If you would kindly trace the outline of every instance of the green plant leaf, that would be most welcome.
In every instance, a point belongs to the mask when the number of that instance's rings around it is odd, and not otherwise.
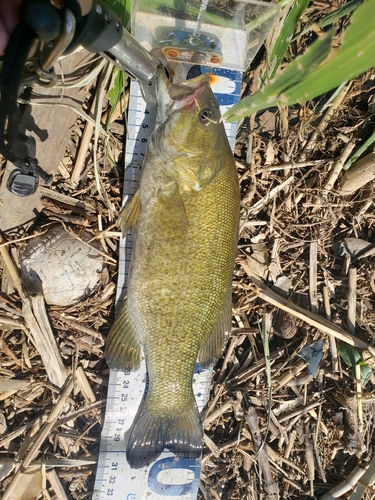
[[[342,5],[337,9],[323,18],[317,25],[322,28],[326,26],[330,25],[338,21],[342,17],[349,14],[356,9],[363,3],[363,0],[352,0]]]
[[[278,68],[283,60],[289,44],[295,31],[296,26],[298,21],[310,2],[310,0],[296,0],[287,15],[283,25],[271,51],[270,58],[270,66],[268,70],[268,78],[271,79],[275,74]]]
[[[332,25],[337,22],[343,17],[350,14],[362,4],[364,0],[351,0],[341,6],[326,16],[318,22],[310,24],[303,29],[302,31],[297,34],[295,38],[299,38],[312,30],[314,26],[321,28]]]
[[[106,125],[106,130],[108,133],[112,117],[119,102],[123,93],[125,83],[127,76],[124,72],[117,68],[113,68],[111,84],[109,90],[107,94],[108,99],[111,106],[111,110],[108,117]]]
[[[340,355],[344,361],[348,366],[353,367],[361,360],[361,355],[359,351],[355,348],[347,344],[342,343],[338,347],[338,351]]]
[[[122,22],[123,26],[128,27],[130,24],[130,0],[104,0],[107,5],[111,8],[120,19]]]
[[[298,57],[267,85],[253,95],[243,98],[223,115],[223,118],[228,121],[235,121],[248,115],[265,108],[277,105],[290,105],[290,99],[289,94],[302,82],[310,75],[313,69],[318,67],[327,57],[331,48],[331,42],[334,34],[332,30],[325,35],[313,43],[302,56]]]
[[[226,121],[235,121],[248,115],[271,106],[282,105],[290,105],[312,99],[340,85],[343,81],[352,79],[375,65],[375,39],[374,32],[375,0],[365,0],[353,13],[350,24],[343,34],[341,46],[336,50],[332,50],[327,58],[327,43],[332,35],[332,30],[327,34],[313,43],[305,53],[287,66],[285,70],[261,90],[253,95],[246,97],[226,112],[223,117]]]
[[[361,373],[361,377],[360,382],[362,387],[364,387],[369,381],[373,374],[373,370],[364,362],[362,361],[358,364],[360,365]]]
[[[114,68],[113,70],[111,84],[107,95],[110,104],[113,109],[117,106],[118,103],[124,88],[126,78],[126,74],[118,68]]]

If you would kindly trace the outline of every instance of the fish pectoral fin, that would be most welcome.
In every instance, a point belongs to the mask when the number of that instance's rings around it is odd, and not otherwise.
[[[141,348],[130,320],[127,307],[127,300],[125,299],[121,307],[120,311],[113,324],[109,332],[106,344],[106,354],[105,354],[108,365],[113,369],[128,369],[133,370],[137,369],[140,363],[140,356]]]
[[[202,367],[206,367],[213,363],[220,355],[223,349],[225,338],[229,335],[231,328],[231,315],[232,301],[231,288],[225,300],[224,304],[210,333],[206,338],[201,346],[198,357],[198,360]]]
[[[138,188],[129,202],[124,208],[121,212],[118,219],[118,225],[122,230],[123,236],[130,230],[136,226],[138,218],[140,206],[140,193]]]
[[[159,189],[157,196],[159,200],[164,206],[165,210],[163,212],[166,218],[166,222],[170,221],[176,229],[186,231],[188,223],[184,201],[183,201],[177,182],[172,182],[163,189]]]
[[[200,457],[202,449],[203,437],[203,430],[199,414],[194,399],[189,407],[181,408],[175,414],[171,409],[169,414],[163,415],[159,413],[155,413],[147,406],[147,396],[146,401],[141,404],[138,412],[130,429],[129,438],[126,451],[127,460],[131,468],[140,468],[145,467],[156,460],[165,448],[169,449],[172,453],[187,458],[196,459]]]

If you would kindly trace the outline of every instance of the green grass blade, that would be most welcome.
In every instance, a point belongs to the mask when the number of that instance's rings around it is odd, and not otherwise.
[[[333,12],[324,17],[317,25],[321,28],[331,25],[338,21],[342,17],[348,15],[360,6],[363,2],[363,0],[351,0],[340,7]]]
[[[349,169],[353,163],[355,163],[361,155],[365,153],[368,148],[375,142],[375,133],[373,133],[355,152],[352,156],[348,159],[343,168],[345,170]]]
[[[270,358],[269,337],[267,327],[266,315],[264,315],[262,319],[261,329],[262,339],[264,351],[264,356],[266,367],[266,371],[268,391],[267,412],[267,421],[266,428],[263,439],[261,445],[257,451],[256,455],[258,455],[266,443],[270,425],[272,404],[272,384],[271,367]]]
[[[106,128],[107,132],[109,132],[109,127],[114,112],[122,96],[125,85],[125,83],[128,75],[118,68],[113,68],[111,83],[110,87],[107,94],[108,99],[111,107],[111,111],[108,117]]]
[[[110,104],[112,108],[116,107],[118,103],[124,87],[126,81],[127,75],[122,71],[118,68],[114,68],[113,72],[112,77],[110,88],[107,95]]]
[[[364,0],[351,0],[340,7],[331,13],[326,16],[321,20],[319,22],[310,24],[303,29],[303,30],[296,35],[294,39],[300,38],[312,30],[314,26],[321,28],[332,25],[340,20],[341,18],[350,14],[362,4]]]
[[[109,132],[109,125],[114,111],[122,95],[127,77],[127,75],[119,69],[114,67],[113,70],[111,84],[107,94],[111,108],[112,108],[106,125],[106,131]],[[122,22],[123,26],[130,29],[130,0],[104,0],[107,5],[113,10]]]
[[[343,35],[341,46],[337,50],[333,50],[327,58],[327,41],[332,34],[332,30],[328,34],[314,42],[304,54],[296,59],[278,76],[268,85],[252,96],[246,97],[226,112],[223,118],[229,121],[235,121],[248,115],[271,106],[280,105],[292,105],[298,102],[304,102],[320,95],[340,85],[343,81],[352,79],[375,65],[375,39],[374,32],[375,0],[367,0],[352,14],[352,21]]]
[[[303,82],[310,74],[313,68],[315,68],[326,59],[330,51],[333,32],[332,30],[311,45],[303,55],[297,58],[285,68],[285,70],[272,81],[255,94],[244,98],[225,113],[223,118],[228,121],[235,121],[257,111],[271,106],[280,105],[289,105],[288,100],[285,96],[289,91],[294,89],[301,81]]]
[[[130,0],[104,0],[104,1],[115,13],[120,19],[122,22],[123,26],[127,27],[130,26]]]
[[[310,0],[296,0],[287,15],[285,21],[273,47],[270,56],[270,67],[268,71],[268,78],[271,79],[275,74],[283,60],[289,44],[294,34],[296,25],[297,25],[298,21],[310,2]]]

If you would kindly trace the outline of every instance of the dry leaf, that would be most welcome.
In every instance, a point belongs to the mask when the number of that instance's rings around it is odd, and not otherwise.
[[[267,145],[266,151],[265,154],[265,165],[271,165],[274,163],[275,157],[275,151],[274,149],[272,140],[270,140]]]
[[[375,179],[375,152],[372,152],[359,160],[352,165],[344,174],[341,180],[340,185],[340,194],[344,195],[348,195],[353,193],[366,184],[371,181]]]
[[[22,474],[18,482],[10,496],[8,500],[37,500],[40,496],[42,492],[42,470],[40,465],[36,468],[30,467],[25,474]]]
[[[9,459],[4,458],[0,460],[0,480],[1,482],[5,478],[11,473],[15,466],[15,462],[14,461]]]
[[[252,253],[250,256],[247,256],[247,261],[253,272],[258,276],[264,278],[269,266],[269,260],[267,246],[263,243],[257,243],[251,245]]]

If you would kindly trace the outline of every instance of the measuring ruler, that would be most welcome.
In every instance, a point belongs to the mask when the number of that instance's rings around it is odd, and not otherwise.
[[[142,469],[130,469],[126,459],[126,431],[130,428],[144,394],[147,383],[147,371],[143,360],[139,369],[131,372],[111,370],[110,375],[105,420],[102,432],[99,458],[93,500],[159,500],[164,497],[173,500],[193,500],[197,497],[200,473],[200,461],[176,456],[166,451],[162,453],[158,460],[149,466]],[[133,196],[138,186],[141,169],[149,138],[154,126],[156,109],[146,104],[142,97],[139,85],[131,81],[128,117],[128,135],[126,143],[124,186],[124,204]],[[190,67],[181,65],[178,76],[181,81],[194,71],[211,73],[216,75],[213,91],[218,101],[222,114],[240,99],[242,74],[237,71],[199,66]],[[132,248],[132,236],[128,235],[120,241],[120,249],[117,303],[120,305],[126,293],[126,285]],[[193,388],[199,412],[203,409],[208,400],[212,373],[211,369],[202,369],[197,362],[194,374]],[[232,149],[235,143],[236,125],[227,123],[225,127]]]

